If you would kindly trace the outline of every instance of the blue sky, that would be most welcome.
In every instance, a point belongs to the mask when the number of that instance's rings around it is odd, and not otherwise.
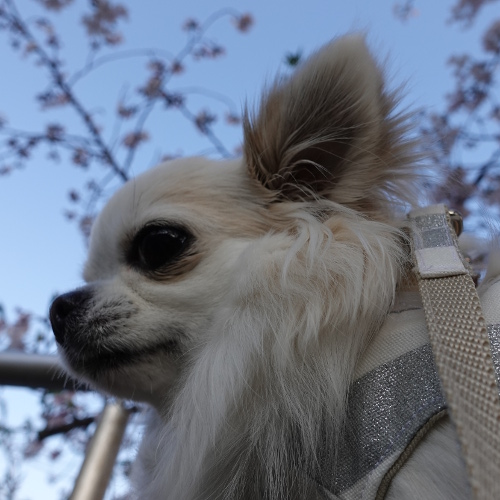
[[[332,38],[351,31],[365,31],[373,51],[381,61],[386,60],[392,87],[406,82],[407,95],[404,102],[414,108],[442,109],[445,93],[451,90],[452,80],[445,64],[451,53],[478,52],[480,45],[480,34],[488,24],[497,5],[485,9],[470,31],[447,23],[453,1],[417,0],[415,4],[418,13],[403,24],[393,16],[394,0],[310,0],[306,2],[243,0],[230,5],[240,11],[252,13],[256,23],[247,34],[238,33],[228,20],[219,21],[210,31],[212,37],[226,47],[227,53],[220,60],[189,64],[184,75],[172,81],[172,88],[182,89],[200,87],[223,94],[231,99],[239,110],[245,101],[255,102],[264,82],[272,79],[276,72],[286,70],[282,62],[286,53],[300,50],[306,55]],[[78,188],[88,180],[88,175],[65,162],[53,165],[43,154],[33,157],[25,169],[0,179],[0,301],[11,319],[16,306],[45,315],[52,296],[81,284],[80,272],[86,255],[83,240],[76,227],[65,219],[63,212],[68,207],[67,193],[70,188]],[[187,17],[203,20],[217,10],[231,4],[221,0],[141,1],[123,0],[129,9],[129,19],[122,24],[125,41],[122,49],[154,47],[176,52],[182,47],[185,37],[180,28]],[[0,84],[0,114],[7,117],[11,126],[31,130],[62,118],[71,129],[80,130],[81,124],[65,110],[41,113],[32,96],[46,87],[47,75],[28,58],[21,59],[9,49],[5,34],[0,33],[0,57],[3,69]],[[146,74],[143,60],[115,63],[94,73],[74,88],[81,99],[89,103],[110,136],[117,96],[127,90],[131,93]],[[132,169],[136,174],[152,165],[160,152],[198,154],[207,151],[207,144],[202,136],[176,114],[154,113],[148,128],[151,138]],[[86,45],[78,19],[81,8],[87,1],[76,0],[73,6],[55,18],[64,44],[62,55],[70,70],[82,66],[86,56]],[[7,393],[12,402],[10,413],[12,419],[18,421],[27,413],[35,411],[34,403],[22,404],[26,400],[21,391],[10,389]],[[240,142],[240,129],[217,128],[224,142],[231,148]],[[36,10],[35,1],[18,0],[21,11],[30,16]],[[36,480],[26,471],[26,489]],[[193,109],[205,105],[194,98],[191,102]],[[31,495],[28,488],[22,499]]]
[[[231,98],[238,110],[246,99],[254,102],[265,80],[269,81],[277,71],[284,68],[282,62],[286,52],[300,50],[307,54],[331,38],[349,31],[367,31],[369,43],[380,59],[388,58],[389,73],[395,85],[407,82],[406,105],[441,109],[444,94],[451,88],[451,82],[445,62],[452,52],[475,51],[479,45],[477,30],[466,31],[446,23],[451,1],[433,2],[425,0],[416,3],[418,15],[405,24],[396,20],[392,13],[393,2],[317,0],[292,4],[279,0],[272,2],[236,2],[240,12],[252,12],[256,24],[248,34],[242,35],[226,20],[219,21],[212,29],[213,37],[227,48],[226,56],[217,61],[192,64],[174,86],[181,88],[196,86],[219,92]],[[46,310],[51,296],[80,284],[80,270],[85,257],[85,249],[77,229],[63,217],[63,210],[68,207],[67,192],[71,187],[80,187],[88,178],[87,174],[64,162],[54,165],[43,154],[34,157],[24,170],[0,179],[0,225],[3,243],[0,264],[0,301],[8,310],[17,305],[42,313]],[[219,1],[206,2],[190,0],[180,2],[149,2],[130,2],[130,20],[124,23],[125,48],[164,47],[174,52],[182,46],[184,35],[180,28],[185,18],[193,16],[202,20],[226,4]],[[8,49],[3,36],[0,40],[0,57],[9,71],[1,80],[0,113],[8,118],[11,126],[32,130],[63,117],[70,127],[80,128],[80,123],[66,110],[41,113],[32,96],[45,88],[46,75],[27,58],[21,60]],[[76,87],[77,93],[92,104],[103,124],[110,126],[117,95],[124,91],[124,81],[132,92],[145,73],[143,60],[115,64],[91,75],[88,81]],[[160,149],[173,153],[198,154],[208,147],[199,133],[178,116],[156,113],[148,128],[153,138],[134,166],[135,173],[151,166]],[[74,7],[65,15],[69,22],[61,28],[65,45],[63,55],[69,66],[75,69],[81,65],[86,55],[79,24],[70,21],[77,18],[79,8]],[[239,143],[239,130],[227,132],[223,139],[231,147]],[[477,24],[481,25],[489,19],[487,10]],[[31,6],[33,2],[24,0],[22,6]],[[129,70],[132,63],[137,71]]]

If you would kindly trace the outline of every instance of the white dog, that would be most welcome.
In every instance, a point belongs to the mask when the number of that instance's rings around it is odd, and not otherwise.
[[[395,113],[396,97],[386,90],[381,73],[361,37],[349,36],[331,43],[304,62],[291,78],[279,80],[264,94],[258,113],[245,115],[243,159],[227,161],[187,158],[163,164],[125,185],[109,202],[93,227],[89,257],[83,274],[87,285],[56,299],[50,311],[53,328],[68,370],[91,385],[116,396],[149,402],[153,410],[135,469],[136,492],[142,499],[259,499],[276,500],[324,498],[468,499],[469,490],[453,427],[447,416],[435,373],[418,297],[404,291],[407,281],[408,258],[401,214],[414,200],[416,145],[407,138],[408,117]]]

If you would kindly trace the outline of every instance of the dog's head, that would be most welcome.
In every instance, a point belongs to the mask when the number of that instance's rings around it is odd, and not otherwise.
[[[252,271],[245,268],[244,257],[255,242],[281,234],[290,242],[298,232],[297,224],[311,219],[325,225],[335,238],[336,226],[344,233],[349,229],[332,221],[343,213],[361,213],[364,220],[390,223],[393,211],[392,199],[406,200],[406,188],[412,175],[413,150],[410,143],[404,140],[405,121],[394,113],[394,97],[385,91],[381,74],[360,37],[346,37],[328,45],[305,62],[290,78],[278,81],[263,97],[258,114],[246,114],[244,132],[244,154],[242,160],[212,161],[201,158],[180,159],[159,166],[128,183],[114,195],[97,220],[92,231],[89,256],[84,270],[85,286],[56,298],[51,308],[50,317],[60,351],[70,371],[95,386],[117,395],[160,404],[176,377],[203,346],[209,330],[213,336],[214,317],[229,304],[241,273]],[[278,247],[270,245],[270,254]]]

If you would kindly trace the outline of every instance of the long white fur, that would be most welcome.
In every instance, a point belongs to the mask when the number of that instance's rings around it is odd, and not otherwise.
[[[77,374],[105,391],[150,402],[153,408],[134,472],[136,497],[149,500],[242,499],[316,499],[317,486],[311,478],[321,473],[317,452],[327,442],[333,454],[345,419],[346,399],[358,359],[386,317],[408,261],[399,217],[401,207],[413,203],[416,165],[414,142],[407,138],[407,117],[395,112],[396,97],[385,89],[381,72],[360,37],[346,37],[323,48],[302,65],[291,79],[276,82],[264,95],[258,112],[246,114],[244,158],[229,162],[214,162],[199,158],[177,160],[146,173],[115,194],[93,228],[90,252],[84,275],[94,296],[86,314],[90,318],[105,308],[111,323],[120,320],[120,334],[102,343],[112,351],[113,344],[141,350],[151,342],[179,333],[183,354],[177,358],[158,353],[119,370],[104,372],[96,378],[80,369]],[[141,227],[153,220],[175,221],[189,228],[195,235],[199,261],[182,275],[155,282],[123,263],[124,246]],[[466,484],[459,458],[440,469],[439,459],[432,466],[442,473],[442,484],[430,487],[418,473],[420,465],[408,464],[418,480],[403,474],[390,492],[391,498],[445,498],[451,484]],[[424,444],[424,457],[436,458],[436,451],[457,457],[453,436],[449,443]],[[442,432],[447,435],[454,432],[448,422]]]
[[[354,242],[341,242],[320,223],[308,216],[294,239],[280,234],[267,236],[252,244],[242,255],[232,294],[221,308],[170,411],[167,433],[160,435],[155,468],[158,472],[158,482],[144,481],[138,491],[152,498],[160,498],[160,492],[168,492],[168,498],[208,498],[224,487],[227,498],[237,498],[245,491],[245,498],[258,498],[261,483],[251,478],[266,478],[269,498],[306,498],[303,466],[315,460],[318,443],[328,437],[333,443],[339,431],[344,413],[346,392],[359,351],[386,315],[398,277],[398,250],[393,239],[393,231],[381,224],[366,232],[362,226],[368,222],[352,215],[348,218]],[[288,454],[292,432],[296,426],[298,455]]]

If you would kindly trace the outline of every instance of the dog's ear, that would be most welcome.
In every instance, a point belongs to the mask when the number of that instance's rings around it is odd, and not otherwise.
[[[375,216],[386,209],[388,197],[406,200],[404,195],[414,159],[413,144],[405,138],[407,117],[394,115],[395,97],[385,91],[382,73],[371,56],[362,36],[347,36],[329,44],[306,60],[289,79],[276,82],[262,99],[259,112],[254,115],[246,112],[244,126],[244,154],[251,176],[259,180],[266,188],[275,192],[277,200],[302,200],[321,196]]]

